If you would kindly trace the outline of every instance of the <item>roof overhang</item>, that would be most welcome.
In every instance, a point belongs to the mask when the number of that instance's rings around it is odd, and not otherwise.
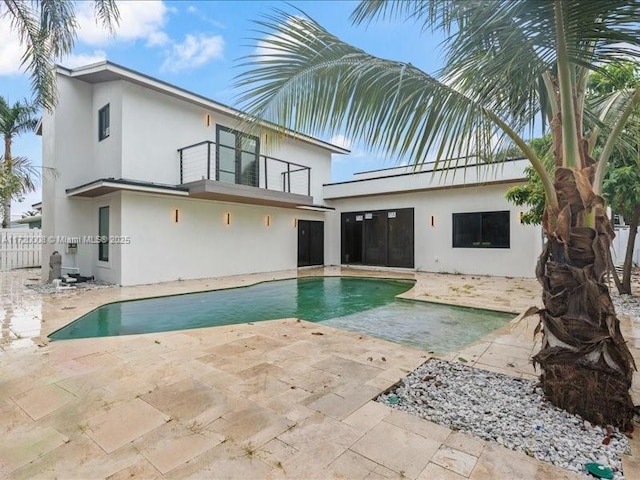
[[[325,212],[335,211],[335,209],[336,208],[327,206],[321,205],[299,205],[295,208],[305,210]]]
[[[124,180],[120,179],[101,179],[66,190],[67,196],[82,197],[92,198],[118,191],[130,191],[146,193],[180,196],[189,196],[189,192],[182,188],[173,186]]]
[[[60,66],[57,67],[57,72],[62,75],[81,80],[93,84],[120,80],[124,80],[179,99],[187,101],[207,109],[235,117],[240,121],[254,121],[246,113],[184,89],[108,61],[103,61],[94,64],[72,69]],[[279,126],[266,121],[257,121],[260,126],[282,133],[286,136],[308,143],[337,154],[349,154],[350,150],[338,146]]]

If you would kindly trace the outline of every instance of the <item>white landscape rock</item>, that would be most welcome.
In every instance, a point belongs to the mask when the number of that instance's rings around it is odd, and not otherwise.
[[[586,474],[584,463],[597,462],[613,468],[615,480],[623,480],[621,456],[629,451],[628,437],[615,429],[608,445],[602,443],[608,433],[604,428],[592,425],[578,416],[560,410],[544,399],[543,394],[536,381],[520,379],[467,366],[463,364],[433,359],[419,367],[402,381],[401,385],[394,390],[378,397],[379,402],[449,427],[463,431],[488,441],[492,441],[568,470]],[[640,328],[640,296],[620,295],[612,291],[612,297],[618,316],[627,315]]]

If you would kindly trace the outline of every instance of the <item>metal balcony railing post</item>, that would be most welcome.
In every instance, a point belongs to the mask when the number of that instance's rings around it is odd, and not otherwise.
[[[311,196],[310,182],[311,178],[311,173],[310,175],[311,170],[309,167],[307,170],[308,175],[307,184],[308,196]]]
[[[207,179],[210,180],[211,178],[210,174],[211,168],[211,144],[209,141],[207,144]]]
[[[265,189],[268,189],[268,181],[267,158],[268,157],[264,156],[264,173],[265,185]]]
[[[179,174],[180,178],[180,184],[183,184],[183,150],[179,150],[180,154],[180,170]]]
[[[291,176],[290,167],[291,165],[288,161],[287,164],[287,189],[288,187],[287,193],[291,193]]]

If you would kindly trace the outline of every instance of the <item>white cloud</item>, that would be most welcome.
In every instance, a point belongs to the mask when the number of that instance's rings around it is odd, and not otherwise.
[[[8,16],[0,16],[0,75],[16,75],[22,73],[20,68],[23,51],[19,37],[12,30]]]
[[[91,54],[72,54],[65,57],[58,62],[61,65],[68,68],[72,68],[89,65],[102,61],[106,60],[107,56],[105,51],[101,50],[96,50]]]
[[[165,32],[160,31],[152,33],[147,37],[147,41],[146,46],[149,47],[160,46],[165,45],[171,42],[171,40]]]
[[[150,46],[160,45],[157,40],[161,39],[166,43],[169,38],[161,31],[165,23],[168,10],[163,1],[151,0],[147,1],[121,1],[117,2],[121,20],[115,30],[115,36],[111,35],[109,31],[103,28],[101,24],[96,22],[93,6],[93,2],[80,2],[77,9],[78,33],[78,39],[86,44],[100,46],[116,41],[133,41],[139,39],[145,39]]]
[[[197,68],[206,64],[211,60],[223,58],[224,40],[222,36],[218,35],[196,35],[187,34],[183,43],[174,43],[171,49],[167,52],[167,56],[161,67],[161,71],[178,72]]]

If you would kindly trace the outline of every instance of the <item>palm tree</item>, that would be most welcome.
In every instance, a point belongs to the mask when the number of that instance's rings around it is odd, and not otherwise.
[[[635,363],[622,335],[604,278],[607,271],[606,253],[613,233],[601,198],[602,180],[611,152],[631,113],[639,107],[639,89],[622,92],[608,110],[604,123],[584,100],[588,74],[622,58],[638,58],[640,0],[505,0],[362,1],[351,16],[356,25],[377,19],[400,18],[423,28],[444,31],[445,66],[436,78],[407,63],[377,58],[340,40],[308,17],[277,11],[259,21],[262,50],[247,59],[236,85],[242,90],[239,100],[248,113],[283,126],[316,134],[342,134],[395,156],[421,163],[432,150],[439,160],[472,155],[487,159],[510,143],[518,147],[542,179],[546,202],[543,224],[547,240],[535,272],[543,287],[544,309],[539,311],[543,336],[542,347],[532,360],[541,367],[541,382],[548,400],[593,422],[631,430],[634,408],[629,392]],[[526,140],[540,122],[549,126],[553,137],[555,168],[551,175]],[[602,150],[595,159],[593,148],[599,136],[606,139]]]
[[[55,106],[57,94],[54,69],[56,61],[72,50],[76,35],[75,4],[74,0],[30,0],[3,0],[0,4],[0,17],[7,15],[11,22],[12,29],[18,34],[25,49],[22,59],[22,64],[30,72],[32,88],[36,96],[36,104],[48,110]],[[94,0],[95,18],[112,32],[119,19],[119,13],[115,0]]]
[[[14,138],[21,134],[34,129],[37,123],[36,110],[35,106],[25,101],[9,105],[5,99],[0,96],[0,133],[4,140],[4,154],[1,158],[0,169],[4,186],[1,191],[0,199],[3,213],[2,222],[2,228],[8,228],[11,220],[11,201],[15,197],[35,190],[35,184],[38,173],[24,157],[12,158],[12,143]]]

